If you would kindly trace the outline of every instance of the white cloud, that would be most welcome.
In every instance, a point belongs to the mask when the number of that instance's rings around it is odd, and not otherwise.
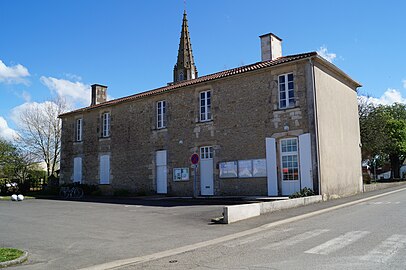
[[[29,73],[27,68],[19,64],[12,66],[6,66],[0,59],[0,82],[11,83],[16,83],[16,84],[20,83],[24,84],[28,84],[28,80],[25,78],[31,75]]]
[[[381,97],[377,98],[373,97],[361,96],[366,99],[368,100],[366,101],[373,103],[377,105],[390,105],[394,103],[402,103],[406,104],[406,97],[402,96],[401,92],[395,89],[388,88]]]
[[[79,76],[75,74],[69,73],[65,73],[65,75],[69,80],[80,81],[83,79]]]
[[[10,141],[13,141],[17,136],[17,132],[9,127],[7,122],[4,118],[0,116],[0,138]]]
[[[31,97],[30,93],[26,92],[28,91],[23,91],[21,95],[25,102],[29,102],[31,101]]]
[[[321,46],[317,52],[319,55],[328,61],[332,63],[335,59],[338,56],[334,53],[329,53],[327,48],[325,46]]]
[[[79,107],[88,106],[90,103],[90,85],[87,85],[79,81],[75,81],[75,82],[63,79],[59,79],[51,77],[42,76],[40,79],[41,82],[53,92],[57,94],[60,97],[64,98],[68,103],[74,107]]]

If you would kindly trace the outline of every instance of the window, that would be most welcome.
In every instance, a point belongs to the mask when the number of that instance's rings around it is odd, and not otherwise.
[[[179,81],[183,81],[184,80],[184,76],[183,71],[180,71],[179,74]]]
[[[213,157],[213,147],[209,146],[204,146],[206,147],[201,147],[200,150],[200,158],[203,159],[212,159]]]
[[[207,121],[211,120],[211,91],[205,91],[200,93],[200,121]]]
[[[294,88],[293,75],[291,72],[290,74],[286,74],[282,75],[279,76],[279,108],[281,109],[290,107],[294,107],[295,105]]]
[[[102,137],[109,137],[110,135],[110,113],[108,112],[102,114]]]
[[[282,180],[284,181],[299,180],[298,154],[298,146],[297,139],[295,138],[289,138],[291,139],[287,139],[281,140],[281,156]]]
[[[167,127],[166,126],[166,101],[158,101],[157,104],[157,127],[158,129]]]
[[[82,118],[80,118],[76,120],[76,129],[75,140],[79,142],[82,141]]]

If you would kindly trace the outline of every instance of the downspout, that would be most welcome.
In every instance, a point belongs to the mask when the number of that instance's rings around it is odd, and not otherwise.
[[[317,100],[315,80],[314,68],[314,64],[311,57],[310,57],[309,61],[311,70],[312,86],[313,99],[314,113],[315,134],[316,144],[316,148],[317,168],[318,187],[319,195],[322,195],[321,188],[321,184],[320,159],[319,145],[318,126],[317,105],[316,99]]]

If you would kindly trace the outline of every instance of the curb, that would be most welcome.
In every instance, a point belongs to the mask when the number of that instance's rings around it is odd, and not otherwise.
[[[15,265],[20,264],[26,261],[28,257],[28,253],[27,251],[23,251],[23,253],[19,258],[9,261],[4,262],[0,262],[0,268],[3,268]]]
[[[296,198],[285,200],[281,200],[268,202],[264,202],[248,204],[243,204],[228,206],[223,206],[223,217],[220,221],[219,219],[218,222],[228,224],[269,213],[286,209],[322,202],[322,196],[318,195],[305,197]],[[213,221],[217,222],[217,218]]]

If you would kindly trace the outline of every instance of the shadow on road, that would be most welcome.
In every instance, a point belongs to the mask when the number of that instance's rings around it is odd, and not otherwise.
[[[234,205],[252,203],[260,202],[260,200],[248,199],[243,197],[221,198],[205,198],[199,197],[201,198],[158,197],[141,197],[143,198],[135,197],[99,197],[87,196],[81,199],[70,199],[66,200],[59,197],[53,197],[37,196],[36,199],[45,199],[50,200],[69,201],[88,202],[97,203],[116,204],[135,205],[150,206],[161,207],[195,206],[212,205],[216,205],[220,206],[227,205]]]

